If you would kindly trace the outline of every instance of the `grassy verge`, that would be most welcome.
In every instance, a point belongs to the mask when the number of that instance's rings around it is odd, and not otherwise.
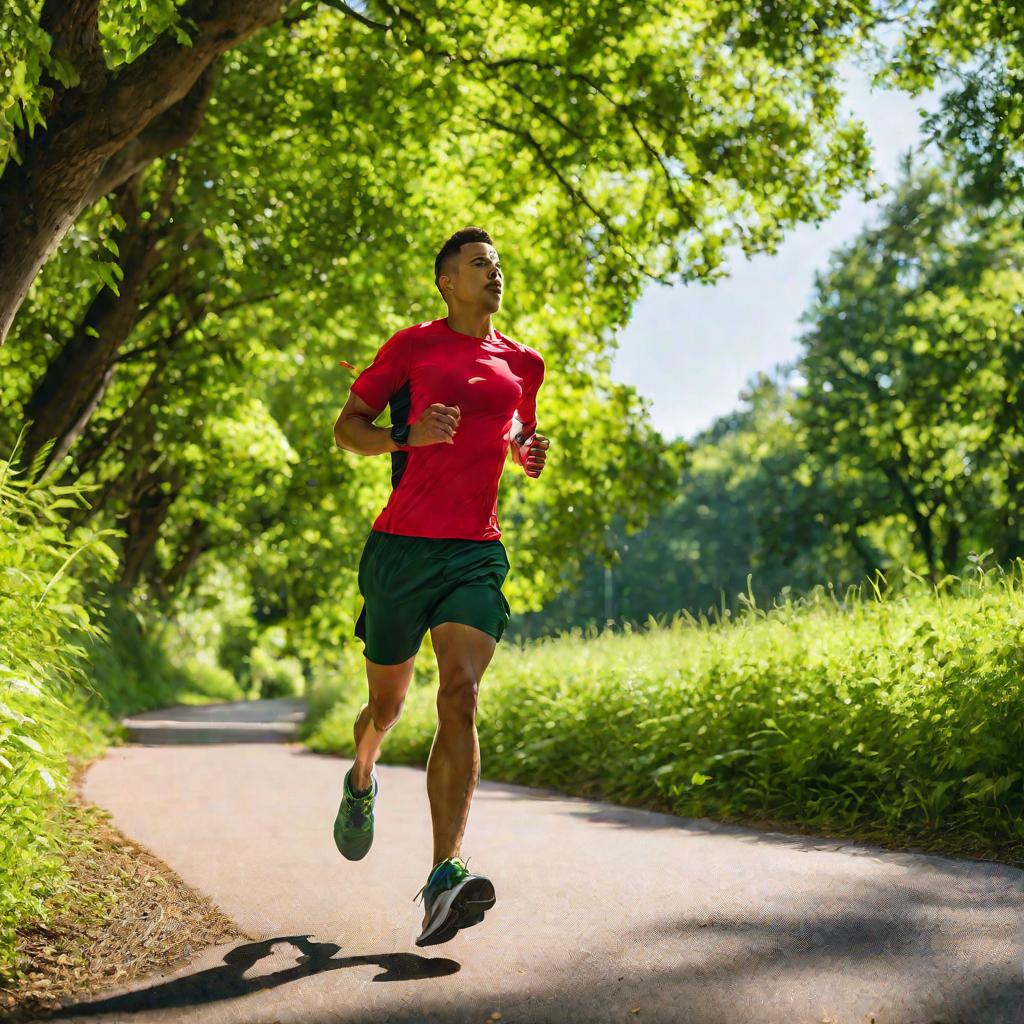
[[[67,855],[64,861],[68,883],[49,900],[47,918],[24,922],[18,936],[19,975],[0,988],[0,1019],[14,1023],[39,1019],[72,997],[75,1001],[180,966],[208,945],[251,938],[206,898],[193,891],[167,865],[111,826],[109,813],[85,802],[78,788],[87,763],[75,764],[72,788],[60,814],[61,833],[67,840]]]
[[[228,676],[173,666],[162,653],[158,637],[147,635],[130,611],[98,589],[118,561],[105,540],[112,531],[83,527],[67,532],[67,509],[85,506],[84,489],[36,482],[15,472],[11,461],[0,461],[0,683],[0,979],[0,1007],[23,988],[27,978],[43,969],[31,936],[54,929],[59,918],[73,932],[76,913],[83,928],[95,916],[96,906],[83,894],[81,867],[92,855],[101,830],[96,817],[78,807],[72,792],[71,774],[121,739],[120,714],[181,700],[233,699],[244,696]],[[97,891],[123,895],[127,887],[112,883]],[[118,915],[110,907],[105,928]]]
[[[665,627],[624,634],[572,635],[519,647],[500,645],[480,690],[478,724],[483,772],[486,778],[555,788],[564,792],[677,814],[836,836],[1024,865],[1024,681],[1024,561],[1007,572],[994,570],[935,589],[911,580],[898,588],[851,590],[841,602],[821,587],[807,598],[764,610],[749,603],[740,616],[716,623],[684,617]],[[353,756],[352,721],[365,696],[365,687],[318,682],[312,690],[312,710],[302,736],[311,749]],[[410,690],[402,717],[386,739],[383,757],[392,763],[425,764],[435,728],[434,687],[417,683]]]

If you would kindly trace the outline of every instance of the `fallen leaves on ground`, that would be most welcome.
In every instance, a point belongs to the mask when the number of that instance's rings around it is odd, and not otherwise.
[[[243,932],[207,898],[186,885],[163,861],[113,828],[109,813],[86,802],[79,789],[86,765],[78,765],[71,788],[66,827],[69,840],[70,900],[46,922],[36,922],[18,934],[18,955],[22,976],[0,987],[0,1019],[11,1024],[36,1019],[41,1013],[153,974],[171,972],[188,964],[198,952],[211,945],[254,937]]]

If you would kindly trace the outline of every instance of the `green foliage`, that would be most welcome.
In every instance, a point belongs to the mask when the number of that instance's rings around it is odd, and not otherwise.
[[[92,703],[116,721],[130,713],[170,706],[179,703],[201,703],[213,700],[244,700],[244,692],[231,674],[221,667],[186,656],[171,657],[168,652],[172,645],[168,637],[170,626],[153,613],[145,617],[125,603],[124,595],[115,591],[106,597],[102,623],[110,639],[85,643],[83,653],[82,670]],[[122,730],[109,730],[112,736],[122,736]]]
[[[936,850],[991,856],[1024,864],[1024,782],[1018,761],[1024,734],[1021,639],[1024,622],[1024,562],[1016,562],[1009,574],[976,566],[970,576],[935,589],[911,577],[848,590],[840,602],[831,586],[763,610],[749,601],[737,617],[728,613],[717,622],[680,615],[668,628],[584,638],[577,633],[519,647],[501,645],[481,687],[478,726],[485,777],[692,816],[787,823],[816,831],[899,845],[919,843]],[[306,723],[306,742],[315,750],[353,756],[352,721],[364,695],[361,688],[320,681],[314,686],[316,717]],[[382,757],[391,763],[425,764],[436,723],[433,686],[413,685],[400,721],[388,735]]]
[[[901,31],[889,46],[881,48],[885,55],[875,80],[916,93],[937,85],[948,87],[936,112],[925,117],[923,127],[926,137],[936,142],[943,152],[955,157],[971,199],[984,204],[1021,197],[1024,187],[1024,9],[1019,4],[991,2],[987,0],[925,0],[919,3],[902,5],[896,23]]]
[[[19,475],[12,467],[13,458],[0,461],[0,759],[0,877],[0,970],[12,961],[16,925],[25,918],[45,915],[44,897],[52,880],[60,875],[60,836],[53,819],[67,785],[67,755],[95,750],[96,738],[81,722],[83,699],[76,686],[83,680],[78,664],[84,640],[101,638],[105,632],[87,605],[81,581],[85,575],[109,576],[117,558],[105,541],[112,531],[83,528],[67,534],[63,528],[65,509],[86,503],[82,486],[38,485],[32,476]]]
[[[611,553],[585,562],[580,583],[567,570],[556,599],[512,628],[515,636],[536,636],[611,619],[632,621],[719,606],[735,609],[749,588],[761,604],[779,594],[804,592],[826,578],[845,586],[904,565],[939,582],[945,573],[961,574],[970,552],[986,552],[1003,565],[1022,554],[1022,439],[1019,383],[1024,373],[1024,276],[1018,217],[1012,205],[979,207],[966,196],[948,165],[908,167],[906,175],[876,224],[834,255],[829,270],[817,276],[815,299],[805,315],[804,355],[795,363],[754,379],[742,397],[751,405],[724,417],[692,440],[671,501],[637,532],[615,522],[606,541]]]
[[[778,366],[774,375],[758,374],[740,396],[747,407],[724,416],[679,449],[680,466],[672,499],[638,530],[616,519],[606,541],[611,556],[588,558],[578,579],[565,573],[558,595],[538,612],[512,620],[509,636],[521,638],[556,634],[572,627],[603,626],[607,620],[643,624],[650,617],[671,618],[683,608],[694,614],[723,606],[735,612],[749,593],[760,604],[769,604],[776,595],[805,593],[830,578],[842,589],[890,565],[886,552],[874,550],[847,517],[855,484],[845,483],[839,474],[808,473],[809,454],[806,440],[793,415],[796,401],[792,367]]]
[[[67,511],[87,508],[89,490],[84,484],[64,485],[13,469],[18,450],[0,464],[0,821],[0,878],[0,976],[17,972],[14,956],[17,929],[26,922],[47,919],[57,900],[69,897],[64,866],[70,840],[62,828],[71,762],[91,759],[122,732],[113,716],[182,700],[239,699],[242,691],[222,672],[195,670],[188,672],[171,665],[153,638],[145,638],[132,612],[104,598],[97,585],[112,577],[118,558],[107,542],[116,531],[85,526],[67,529]]]
[[[24,130],[32,134],[43,122],[42,109],[52,92],[49,87],[39,85],[45,70],[52,67],[54,73],[69,79],[69,70],[50,57],[50,38],[37,22],[42,0],[32,2],[16,2],[0,6],[0,170],[11,157],[17,158],[14,141],[16,131]]]
[[[906,177],[880,220],[833,257],[829,272],[817,275],[815,300],[804,318],[812,326],[803,339],[807,350],[797,367],[806,380],[796,411],[810,453],[807,476],[820,469],[848,482],[847,523],[887,523],[885,545],[915,569],[938,581],[944,573],[960,573],[964,550],[993,548],[996,561],[1004,564],[1021,553],[1023,438],[1019,386],[1024,370],[1024,269],[1018,215],[1006,207],[980,208],[964,197],[952,174],[944,167],[908,168]]]
[[[301,661],[294,657],[275,658],[261,648],[255,648],[252,654],[252,675],[256,692],[261,699],[269,699],[296,696],[302,693],[305,681]]]

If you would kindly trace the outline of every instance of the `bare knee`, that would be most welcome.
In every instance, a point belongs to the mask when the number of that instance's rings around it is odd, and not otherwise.
[[[371,697],[368,705],[375,730],[379,733],[384,734],[393,727],[399,719],[404,705],[404,698],[400,700],[379,700]]]
[[[480,679],[470,666],[450,670],[441,680],[437,698],[437,707],[439,720],[465,723],[474,721],[476,716]]]

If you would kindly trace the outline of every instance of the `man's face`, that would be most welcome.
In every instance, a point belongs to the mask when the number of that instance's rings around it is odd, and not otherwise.
[[[492,245],[482,242],[471,242],[463,245],[455,256],[451,258],[448,272],[440,274],[440,283],[450,306],[456,306],[481,308],[490,313],[497,312],[501,304],[503,289],[503,278],[497,251]]]

